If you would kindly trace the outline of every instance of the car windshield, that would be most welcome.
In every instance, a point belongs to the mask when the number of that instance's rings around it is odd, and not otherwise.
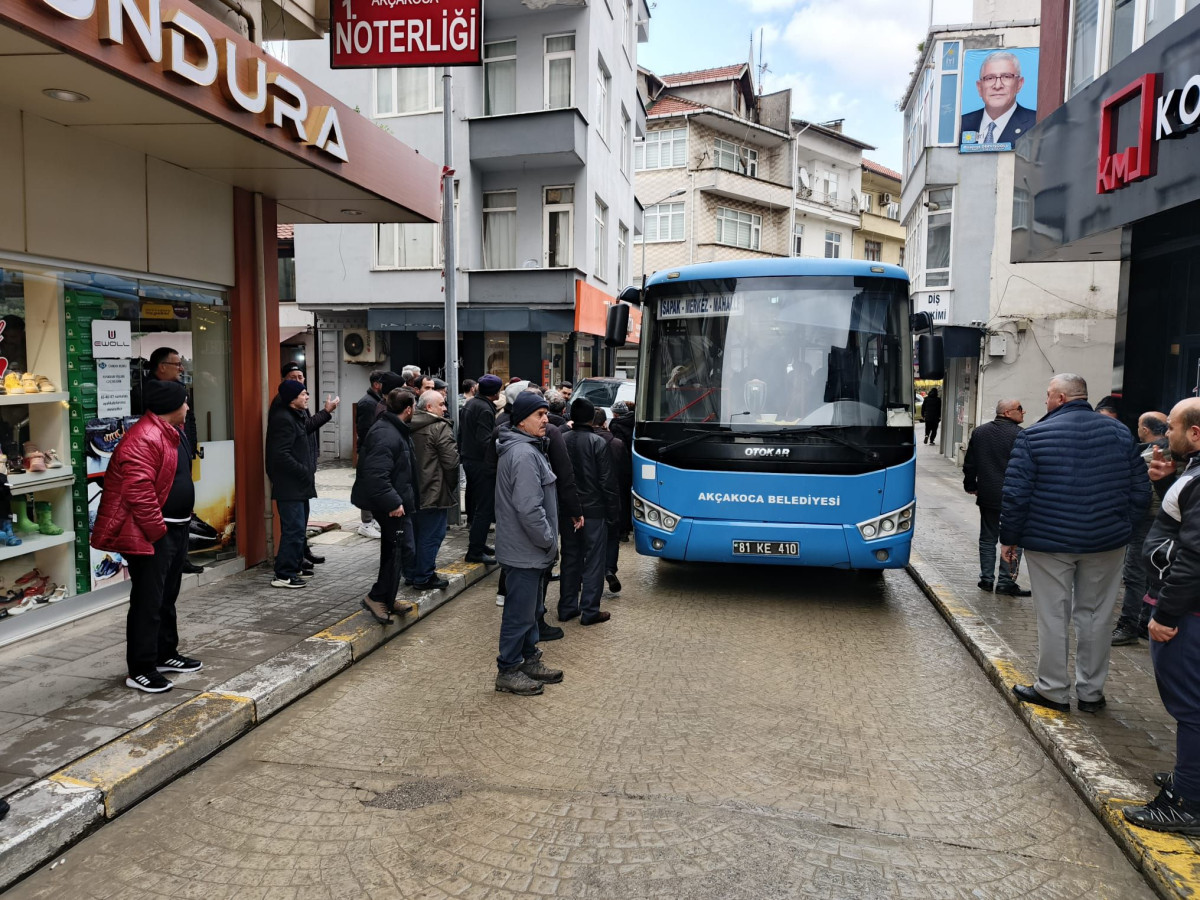
[[[907,313],[907,286],[899,279],[843,276],[808,276],[732,279],[678,283],[653,289],[647,300],[650,323],[649,345],[645,360],[648,399],[646,419],[660,422],[720,423],[736,430],[786,426],[874,426],[888,423],[888,410],[910,408],[912,389]]]
[[[586,398],[597,407],[611,407],[616,399],[619,385],[618,381],[582,381],[573,394],[573,398],[578,397]]]

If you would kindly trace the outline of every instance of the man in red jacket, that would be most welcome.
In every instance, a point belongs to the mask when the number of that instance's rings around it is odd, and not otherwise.
[[[175,608],[188,547],[189,527],[194,504],[194,489],[190,475],[191,448],[181,430],[188,411],[186,391],[181,382],[155,380],[145,383],[143,398],[146,412],[117,445],[105,473],[105,486],[90,542],[98,550],[121,553],[126,559],[132,582],[127,621],[127,686],[150,693],[168,692],[174,685],[161,674],[169,671],[192,672],[202,669],[202,662],[179,654]]]

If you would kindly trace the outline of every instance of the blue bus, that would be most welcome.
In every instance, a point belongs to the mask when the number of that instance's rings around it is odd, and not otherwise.
[[[673,560],[759,563],[873,570],[904,567],[908,562],[915,518],[915,452],[913,373],[908,276],[901,267],[851,260],[776,259],[699,264],[654,274],[640,293],[643,312],[633,447],[633,525],[638,553]],[[613,323],[610,319],[610,345],[623,342]],[[632,287],[621,299],[640,296]]]

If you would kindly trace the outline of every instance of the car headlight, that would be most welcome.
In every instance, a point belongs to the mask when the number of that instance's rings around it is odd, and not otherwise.
[[[650,503],[633,492],[632,497],[632,510],[634,519],[672,533],[680,521],[678,516],[654,504]]]
[[[899,532],[909,532],[912,528],[914,519],[915,501],[898,510],[858,523],[856,527],[863,539],[869,541],[891,536]]]

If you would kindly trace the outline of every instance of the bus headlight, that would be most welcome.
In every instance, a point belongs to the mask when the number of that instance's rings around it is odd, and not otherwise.
[[[635,493],[632,493],[632,511],[634,519],[672,533],[679,522],[679,517],[660,507],[645,500]]]
[[[915,508],[915,501],[898,510],[858,523],[856,527],[865,541],[875,540],[911,531],[913,525]]]

